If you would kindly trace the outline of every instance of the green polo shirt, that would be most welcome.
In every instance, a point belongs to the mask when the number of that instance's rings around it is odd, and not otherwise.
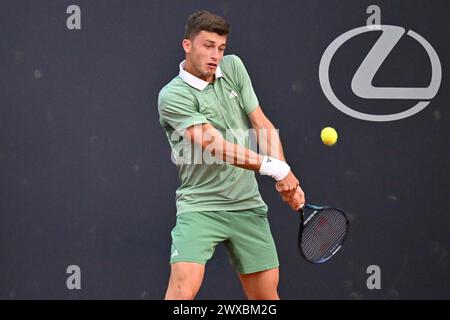
[[[252,86],[250,78],[240,58],[234,55],[223,56],[221,64],[217,69],[214,83],[208,83],[183,70],[184,62],[180,63],[180,74],[164,87],[159,93],[158,106],[161,125],[164,129],[173,152],[173,160],[178,160],[182,157],[186,157],[186,142],[180,138],[184,129],[196,124],[209,123],[221,132],[225,139],[232,131],[234,137],[233,142],[249,148],[249,140],[247,132],[249,125],[247,114],[255,110],[259,103]],[[219,211],[242,210],[266,206],[260,195],[254,172],[225,163],[214,163],[210,164],[191,161],[176,161],[179,173],[181,184],[176,193],[177,214],[190,211]]]

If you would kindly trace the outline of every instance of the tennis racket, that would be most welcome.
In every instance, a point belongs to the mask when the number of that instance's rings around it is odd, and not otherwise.
[[[298,247],[303,257],[308,261],[315,264],[321,264],[331,259],[341,248],[347,237],[349,229],[349,221],[344,212],[339,209],[327,206],[318,206],[309,204],[305,204],[299,211],[300,215],[300,223],[298,235]]]

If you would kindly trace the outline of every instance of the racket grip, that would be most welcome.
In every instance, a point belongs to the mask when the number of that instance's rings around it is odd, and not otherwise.
[[[303,208],[305,208],[315,210],[319,210],[323,208],[323,207],[315,205],[309,204],[305,204]]]

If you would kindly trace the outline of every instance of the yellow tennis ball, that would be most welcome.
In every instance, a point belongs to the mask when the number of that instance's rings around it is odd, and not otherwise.
[[[328,146],[332,146],[336,144],[338,137],[338,135],[335,129],[331,127],[325,127],[321,132],[321,139],[324,144]]]

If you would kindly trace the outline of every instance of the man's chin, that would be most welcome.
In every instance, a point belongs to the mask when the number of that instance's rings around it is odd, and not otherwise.
[[[202,77],[209,78],[215,75],[215,71],[211,71],[209,70],[205,72],[201,75],[204,76]]]
[[[207,67],[205,71],[206,73],[210,74],[210,75],[215,73],[217,68],[218,67]]]

